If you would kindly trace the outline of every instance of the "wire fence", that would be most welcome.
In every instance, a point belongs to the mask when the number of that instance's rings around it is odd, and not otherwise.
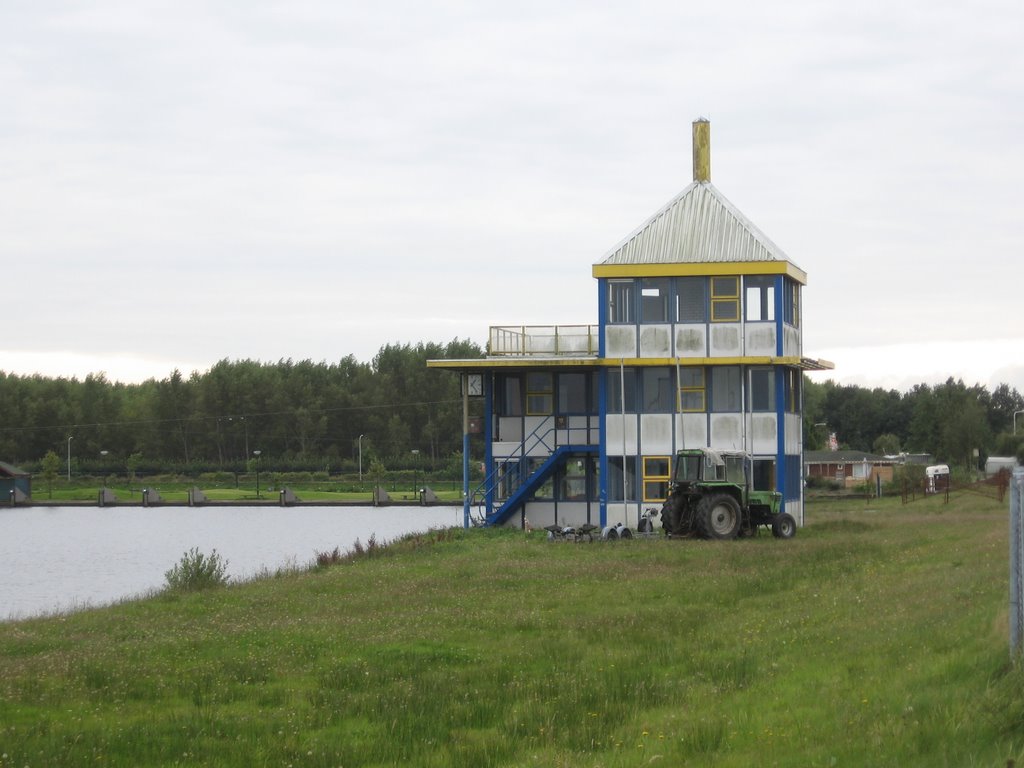
[[[1022,515],[1022,500],[1024,500],[1024,468],[1016,468],[1010,482],[1010,512],[1009,516],[1010,532],[1010,584],[1009,607],[1009,635],[1011,659],[1018,660],[1021,652],[1021,642],[1024,635],[1024,515]]]

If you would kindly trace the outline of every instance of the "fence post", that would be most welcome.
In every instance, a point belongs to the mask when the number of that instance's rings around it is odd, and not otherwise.
[[[1010,579],[1009,632],[1011,659],[1015,661],[1020,657],[1022,635],[1024,635],[1024,571],[1024,522],[1022,514],[1022,497],[1024,497],[1024,468],[1016,468],[1010,483],[1010,512],[1009,516],[1010,532]]]

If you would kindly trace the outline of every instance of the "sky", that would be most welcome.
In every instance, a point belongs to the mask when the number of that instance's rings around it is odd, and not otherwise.
[[[0,253],[5,279],[0,371],[82,378],[91,373],[128,383],[207,369],[218,360],[371,360],[383,344],[470,339],[484,345],[489,325],[597,323],[597,288],[590,267],[691,182],[691,122],[711,120],[711,182],[809,275],[804,295],[804,354],[833,361],[836,369],[815,379],[900,390],[953,377],[992,388],[1006,382],[1024,393],[1024,199],[1024,6],[1018,0],[863,2],[812,0],[611,3],[594,0],[491,2],[214,1],[7,0],[0,5]]]

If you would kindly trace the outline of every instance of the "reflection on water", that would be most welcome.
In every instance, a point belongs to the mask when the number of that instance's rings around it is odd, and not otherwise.
[[[462,524],[462,507],[125,507],[121,508],[77,507],[0,509],[0,619],[23,617],[99,605],[162,588],[165,574],[191,547],[207,553],[214,549],[228,560],[228,573],[235,580],[282,567],[308,565],[319,551],[349,550],[357,539],[365,543],[372,534],[380,544],[411,532]]]

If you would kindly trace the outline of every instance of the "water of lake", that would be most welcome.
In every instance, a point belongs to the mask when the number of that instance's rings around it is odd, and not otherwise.
[[[101,605],[161,588],[165,582],[164,574],[193,546],[208,554],[214,549],[227,560],[231,579],[245,579],[266,570],[310,564],[318,551],[350,550],[357,539],[364,544],[373,535],[380,544],[408,533],[462,524],[462,507],[294,507],[112,507],[0,508],[0,620],[18,618]]]

